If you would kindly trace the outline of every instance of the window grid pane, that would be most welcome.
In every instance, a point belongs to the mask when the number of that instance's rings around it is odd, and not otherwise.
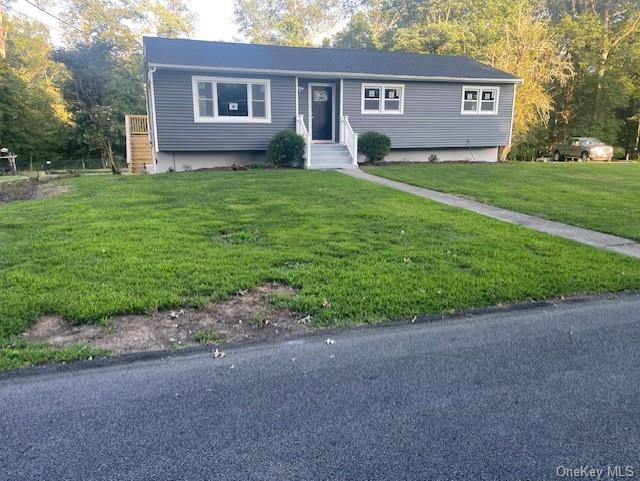
[[[213,87],[211,82],[198,82],[198,112],[200,116],[207,117],[214,117],[213,106]]]
[[[476,112],[477,110],[477,101],[465,101],[464,104],[464,111],[471,112]]]
[[[366,87],[365,90],[365,99],[379,99],[380,97],[380,89],[378,88]]]
[[[465,90],[464,97],[465,101],[466,100],[472,101],[470,100],[476,101],[478,98],[478,91],[476,90]]]
[[[264,84],[251,84],[252,92],[252,99],[255,100],[260,100],[264,101],[266,97],[265,96],[266,89]]]
[[[492,112],[494,109],[494,105],[495,105],[493,101],[483,101],[481,104],[481,111],[486,112]]]
[[[263,100],[253,100],[252,103],[252,110],[253,118],[266,118],[266,102]]]
[[[399,111],[400,109],[400,101],[398,100],[385,100],[385,111]]]
[[[399,99],[400,97],[400,89],[398,88],[386,88],[385,91],[385,99]]]
[[[365,99],[364,104],[364,109],[367,110],[375,111],[379,111],[380,107],[380,103],[379,99],[375,99],[371,100],[369,99]]]
[[[243,117],[248,117],[248,84],[244,83],[217,83],[218,107],[218,116]]]

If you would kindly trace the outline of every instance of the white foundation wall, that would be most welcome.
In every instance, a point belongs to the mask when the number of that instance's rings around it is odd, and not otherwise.
[[[392,149],[390,153],[385,157],[384,162],[431,162],[454,161],[477,162],[498,162],[499,147],[489,147],[487,148],[470,148],[424,149]],[[358,161],[362,162],[366,159],[360,153]]]
[[[264,151],[227,151],[223,152],[159,152],[155,154],[157,162],[156,167],[157,173],[161,173],[166,172],[172,169],[177,172],[189,170],[193,170],[236,166],[248,166],[257,164],[264,165],[266,160]]]
[[[183,171],[237,166],[266,165],[266,153],[262,151],[227,151],[223,152],[161,152],[155,153],[156,161],[156,173],[166,172],[172,169],[177,172]],[[497,146],[488,148],[456,149],[392,149],[389,155],[383,161],[388,162],[433,162],[454,161],[477,162],[494,162],[498,160],[499,150]],[[358,161],[364,163],[365,157],[360,153]]]

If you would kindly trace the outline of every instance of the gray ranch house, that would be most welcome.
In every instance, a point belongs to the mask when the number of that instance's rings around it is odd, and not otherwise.
[[[284,129],[294,129],[306,139],[306,168],[348,168],[358,165],[358,135],[368,131],[378,131],[390,137],[392,150],[385,161],[497,161],[500,149],[511,144],[515,91],[520,78],[462,56],[421,55],[378,51],[288,47],[144,37],[144,50],[148,87],[147,108],[155,171],[180,170],[260,163],[274,134]]]

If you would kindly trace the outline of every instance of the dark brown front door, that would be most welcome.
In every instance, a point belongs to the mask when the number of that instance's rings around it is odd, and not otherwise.
[[[311,85],[311,92],[312,132],[312,140],[327,141],[331,141],[333,137],[332,133],[333,101],[332,86],[321,86]]]

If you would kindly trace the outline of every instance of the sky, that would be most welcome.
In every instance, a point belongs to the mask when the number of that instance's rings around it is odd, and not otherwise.
[[[233,16],[233,0],[190,0],[190,7],[199,19],[194,37],[195,39],[210,40],[234,41],[234,39],[241,40],[241,36],[237,31]]]
[[[237,31],[233,16],[233,0],[190,0],[189,5],[191,10],[196,14],[197,22],[194,38],[205,40],[218,40],[227,41],[242,40],[242,36]],[[17,0],[13,3],[11,13],[18,13],[39,21],[50,27],[52,42],[56,45],[61,45],[61,31],[64,27],[59,21],[34,7],[24,0]],[[47,7],[48,11],[54,14],[58,13],[54,7]]]

